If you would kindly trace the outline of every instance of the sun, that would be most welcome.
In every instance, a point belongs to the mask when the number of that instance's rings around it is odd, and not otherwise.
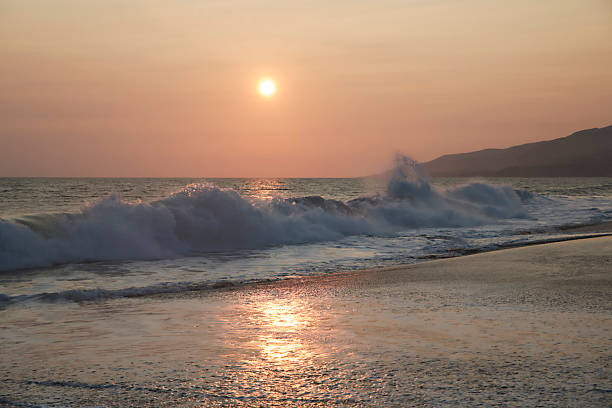
[[[273,96],[276,92],[277,89],[276,84],[272,79],[263,79],[259,82],[258,86],[258,90],[261,95],[265,97],[269,97]]]

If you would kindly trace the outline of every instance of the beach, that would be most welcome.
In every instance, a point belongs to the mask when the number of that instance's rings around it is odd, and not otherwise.
[[[0,0],[0,86],[0,278],[0,408],[178,407],[612,407],[612,126],[608,107],[612,106],[612,8],[609,1],[495,2],[482,0],[446,1],[337,2]]]
[[[612,237],[605,236],[502,250],[405,266],[324,275],[210,290],[99,302],[51,303],[45,308],[7,308],[0,311],[2,349],[0,402],[9,406],[508,406],[607,406],[612,400],[610,349],[612,336]]]

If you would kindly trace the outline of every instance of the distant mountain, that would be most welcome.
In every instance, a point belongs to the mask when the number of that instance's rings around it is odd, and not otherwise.
[[[431,161],[421,164],[431,176],[448,177],[452,176],[469,177],[477,176],[488,177],[584,177],[603,176],[612,177],[612,125],[607,127],[582,130],[565,137],[552,140],[520,145],[504,149],[487,149],[468,153],[445,155]]]

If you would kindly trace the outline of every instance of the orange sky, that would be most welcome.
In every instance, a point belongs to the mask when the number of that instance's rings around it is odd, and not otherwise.
[[[48,176],[339,177],[371,174],[389,166],[394,152],[402,152],[424,161],[440,155],[561,137],[579,129],[612,125],[612,3],[608,0],[407,0],[265,1],[243,0],[99,0],[1,0],[0,9],[0,176]],[[273,77],[279,92],[272,98],[263,98],[255,92],[260,77]]]

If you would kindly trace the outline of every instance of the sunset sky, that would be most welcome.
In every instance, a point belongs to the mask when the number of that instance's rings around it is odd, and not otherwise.
[[[440,155],[562,137],[578,130],[612,124],[612,0],[409,0],[265,1],[243,0],[70,0],[0,0],[0,176],[55,176],[334,177],[366,175],[383,170],[397,151],[425,162]],[[273,78],[278,92],[265,98],[257,90],[261,78]]]

